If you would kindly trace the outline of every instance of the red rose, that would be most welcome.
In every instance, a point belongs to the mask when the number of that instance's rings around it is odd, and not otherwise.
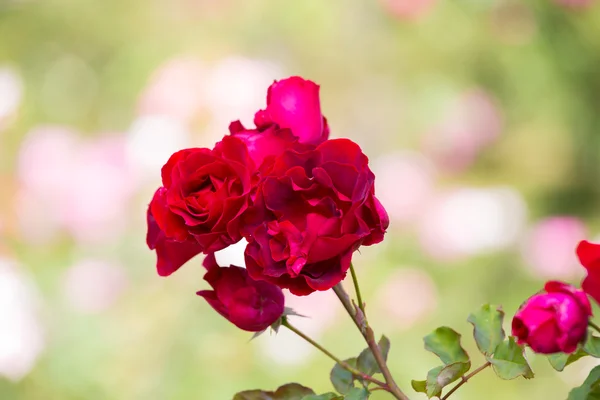
[[[583,343],[586,338],[589,318],[592,314],[590,302],[584,292],[562,282],[551,281],[546,283],[544,292],[534,295],[522,305],[512,321],[512,334],[517,337],[519,345],[528,344],[534,352],[546,354],[561,352],[570,353],[576,350],[579,343]]]
[[[235,137],[227,136],[212,149],[196,148],[182,150],[172,155],[162,170],[163,187],[158,189],[150,205],[150,212],[167,239],[183,243],[196,242],[202,252],[207,253],[220,250],[240,240],[242,236],[240,229],[241,220],[250,203],[250,195],[256,183],[256,176],[253,162],[243,141]],[[167,260],[166,264],[176,265],[180,263]],[[173,257],[165,252],[165,256]]]
[[[579,243],[576,252],[581,264],[587,269],[587,276],[582,283],[582,289],[595,300],[600,304],[600,245],[591,243],[585,240]]]
[[[190,239],[180,242],[167,238],[164,232],[161,230],[151,212],[150,207],[147,212],[147,220],[148,228],[146,240],[148,247],[152,250],[156,250],[157,258],[157,271],[160,276],[167,276],[179,269],[182,265],[201,252],[202,248],[194,239]]]
[[[220,314],[239,328],[248,331],[258,332],[267,328],[280,318],[284,311],[284,296],[280,288],[267,282],[261,281],[255,281],[249,277],[247,271],[243,268],[232,266],[224,268],[219,268],[212,254],[207,257],[204,264],[208,271],[203,278],[212,286],[213,290],[206,290],[198,291],[197,294],[202,297]]]
[[[276,158],[260,182],[253,212],[260,216],[254,219],[261,222],[250,237],[245,253],[246,264],[251,277],[268,281],[288,289],[296,295],[305,295],[317,290],[326,290],[332,288],[344,278],[350,265],[352,253],[361,245],[370,245],[381,241],[389,222],[386,212],[374,196],[374,176],[368,166],[368,160],[358,145],[347,139],[327,140],[317,147],[288,149],[280,156]]]
[[[319,86],[313,82],[294,75],[293,77],[274,82],[269,88],[267,94],[267,108],[256,113],[254,121],[258,129],[262,130],[274,124],[282,128],[289,128],[296,137],[303,143],[318,144],[326,140],[330,134],[326,119],[322,116],[319,95]]]

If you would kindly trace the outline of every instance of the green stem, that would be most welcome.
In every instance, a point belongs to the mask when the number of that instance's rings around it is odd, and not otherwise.
[[[389,391],[388,385],[387,384],[376,379],[367,374],[364,373],[338,358],[322,346],[309,337],[299,330],[292,325],[284,317],[282,325],[289,329],[326,355],[338,364],[351,373],[355,376],[360,378],[371,382],[379,386],[384,390]]]
[[[361,332],[371,351],[378,365],[380,370],[384,377],[388,388],[388,392],[394,396],[397,400],[409,400],[409,399],[398,386],[394,380],[378,345],[375,338],[374,332],[368,324],[365,316],[361,309],[357,310],[350,300],[348,295],[341,284],[341,283],[333,287],[333,289],[342,304],[354,322]]]
[[[355,290],[357,298],[358,304],[359,302],[359,307],[365,316],[366,317],[364,305],[362,298],[356,273],[352,263],[351,262],[350,267],[351,274],[353,281]]]
[[[463,376],[461,381],[448,392],[445,396],[441,398],[441,400],[445,400],[447,399],[457,390],[471,378],[491,365],[489,361],[484,364],[469,374],[465,376]]]
[[[589,320],[588,325],[593,328],[598,332],[600,333],[600,327],[591,321],[590,322]]]

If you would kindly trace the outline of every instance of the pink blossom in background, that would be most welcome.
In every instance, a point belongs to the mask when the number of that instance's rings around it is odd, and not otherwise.
[[[486,91],[475,89],[465,93],[458,98],[450,109],[447,116],[425,136],[425,153],[431,156],[441,169],[453,171],[462,171],[467,168],[473,163],[480,152],[495,141],[500,135],[503,123],[501,113],[492,97]]]
[[[141,95],[138,105],[138,113],[142,115],[167,115],[186,122],[191,121],[205,104],[205,88],[207,84],[208,72],[202,61],[193,57],[186,58],[182,57],[169,60],[162,65],[155,71],[146,88]]]
[[[376,176],[375,186],[377,196],[386,209],[391,219],[401,223],[413,222],[425,210],[435,191],[436,170],[432,163],[418,152],[399,152],[379,157],[373,161],[373,170]]]
[[[593,3],[593,0],[555,0],[556,3],[564,6],[576,9],[577,8],[585,8],[589,6]]]
[[[383,2],[383,6],[394,16],[400,19],[416,19],[425,15],[432,9],[436,0],[380,0]]]
[[[34,367],[40,354],[45,349],[44,328],[39,317],[39,303],[34,285],[19,269],[14,261],[0,256],[0,375],[14,381],[18,381],[28,374]]]
[[[77,240],[92,242],[110,239],[116,235],[123,229],[127,219],[126,211],[127,203],[136,188],[134,178],[128,166],[125,154],[125,141],[116,135],[108,135],[92,139],[79,139],[77,133],[66,128],[49,126],[33,129],[27,136],[20,149],[18,165],[18,175],[21,185],[17,198],[16,206],[23,234],[31,240],[49,240],[59,227],[68,230]]]
[[[95,313],[103,311],[107,309],[116,302],[127,286],[128,282],[122,267],[98,260],[82,260],[69,268],[65,273],[63,280],[63,292],[67,301],[72,308],[83,313]]]
[[[425,321],[436,311],[438,304],[438,295],[436,286],[430,275],[421,269],[413,268],[399,268],[394,274],[386,278],[385,282],[377,291],[377,295],[374,300],[376,312],[382,314],[383,318],[391,328],[400,331],[408,330],[421,321]]]
[[[587,232],[584,223],[578,218],[566,216],[554,216],[540,221],[531,227],[523,243],[521,252],[525,265],[533,276],[540,279],[548,279],[571,280],[584,275],[584,270],[579,263],[575,252],[578,242],[586,238]]]
[[[0,66],[0,131],[8,124],[10,117],[15,114],[21,102],[23,95],[23,82],[18,72],[10,67],[4,66]]]
[[[435,258],[445,260],[475,255],[487,252],[501,250],[515,244],[525,226],[527,211],[526,205],[520,193],[514,189],[505,187],[495,188],[464,188],[456,189],[440,195],[424,213],[419,225],[419,238],[422,246],[426,253]]]
[[[284,289],[286,307],[290,307],[299,314],[307,317],[289,317],[292,324],[312,338],[318,340],[333,323],[339,311],[339,301],[333,291],[314,292],[309,296],[296,296]],[[301,365],[307,363],[314,354],[316,349],[286,328],[282,327],[276,335],[264,334],[258,341],[263,355],[271,361],[281,365]]]

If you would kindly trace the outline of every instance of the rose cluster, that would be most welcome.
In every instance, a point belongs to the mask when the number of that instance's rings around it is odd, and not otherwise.
[[[582,241],[577,248],[577,255],[581,263],[587,271],[587,276],[583,281],[580,289],[562,282],[551,281],[546,284],[544,290],[528,299],[520,308],[513,319],[512,326],[512,331],[519,343],[529,345],[534,352],[546,354],[561,352],[572,353],[577,349],[578,345],[585,342],[592,311],[588,296],[600,304],[600,245]]]
[[[206,280],[214,290],[197,292],[218,312],[241,329],[255,331],[264,330],[279,318],[284,310],[283,287],[297,296],[330,289],[342,280],[350,267],[352,255],[362,245],[367,246],[381,241],[389,222],[388,216],[374,193],[374,175],[368,165],[368,159],[357,144],[347,139],[329,139],[329,126],[321,111],[318,85],[299,77],[291,77],[273,83],[268,89],[266,108],[255,113],[253,128],[246,128],[239,121],[231,122],[227,135],[212,148],[192,148],[179,151],[172,155],[162,169],[162,186],[155,192],[147,213],[148,230],[147,245],[157,253],[157,271],[162,276],[169,276],[198,253],[205,254]],[[245,251],[246,269],[236,266],[218,268],[213,254],[243,239],[249,241]]]

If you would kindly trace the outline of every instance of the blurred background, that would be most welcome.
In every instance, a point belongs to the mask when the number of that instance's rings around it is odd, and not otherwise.
[[[328,376],[332,363],[286,331],[253,339],[217,315],[194,291],[205,288],[200,256],[166,280],[155,273],[155,256],[145,245],[145,209],[160,180],[159,170],[172,152],[188,146],[211,146],[225,134],[230,120],[252,121],[254,112],[265,105],[266,89],[273,80],[297,74],[321,84],[322,107],[335,137],[348,137],[359,143],[370,157],[378,194],[392,219],[386,241],[354,256],[374,330],[392,338],[390,365],[400,384],[415,399],[426,398],[410,390],[410,379],[422,379],[439,361],[422,349],[422,337],[441,324],[457,328],[476,365],[482,363],[471,338],[467,315],[487,301],[505,306],[507,328],[518,305],[551,278],[576,283],[583,277],[573,251],[581,238],[599,239],[600,162],[600,6],[592,0],[333,0],[272,1],[266,0],[0,0],[0,366],[0,399],[145,399],[230,399],[236,391],[255,388],[272,389],[291,380],[323,392],[331,390]],[[558,375],[542,357],[529,356],[537,375],[535,380],[499,381],[487,370],[452,396],[454,400],[497,399],[561,399],[585,378],[593,362],[584,359]],[[296,318],[295,324],[343,358],[357,355],[365,345],[331,292],[303,298],[288,297],[288,305],[311,318]],[[240,260],[240,246],[217,256],[221,262]]]

